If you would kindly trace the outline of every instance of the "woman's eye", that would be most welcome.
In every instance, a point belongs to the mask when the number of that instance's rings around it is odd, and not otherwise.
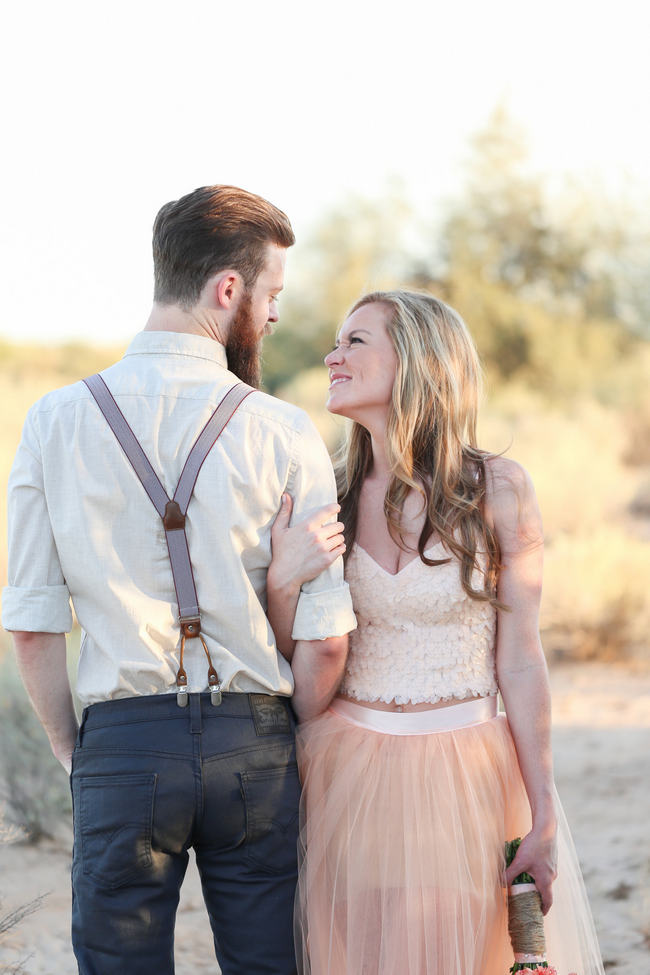
[[[340,341],[334,345],[331,351],[336,352],[339,348],[343,348],[350,347],[354,343],[363,343],[363,341],[360,337],[354,336],[346,341]]]

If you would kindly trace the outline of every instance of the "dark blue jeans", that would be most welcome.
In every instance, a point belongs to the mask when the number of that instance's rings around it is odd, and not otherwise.
[[[72,782],[74,821],[72,940],[81,975],[169,975],[174,972],[174,920],[190,847],[194,848],[218,959],[224,975],[295,974],[292,923],[300,784],[295,760],[294,719],[287,699],[264,695],[228,693],[219,707],[212,707],[209,694],[191,694],[188,708],[178,708],[174,695],[132,698],[93,705],[85,710],[73,759]]]

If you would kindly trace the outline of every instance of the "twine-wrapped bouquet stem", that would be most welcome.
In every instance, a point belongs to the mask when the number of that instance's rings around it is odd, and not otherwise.
[[[540,969],[547,975],[557,975],[556,971],[548,965],[546,958],[546,949],[541,898],[532,876],[524,872],[516,877],[508,890],[508,928],[514,956],[514,963],[510,970],[510,974],[533,972]],[[506,867],[511,864],[521,843],[521,837],[505,843]]]

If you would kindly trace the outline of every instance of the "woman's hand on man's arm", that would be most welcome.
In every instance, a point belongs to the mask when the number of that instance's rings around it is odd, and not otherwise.
[[[272,559],[268,573],[268,583],[276,589],[298,592],[302,584],[313,579],[332,564],[346,550],[342,533],[344,527],[342,523],[334,520],[341,507],[335,502],[313,512],[306,518],[290,526],[293,501],[286,492],[282,498],[282,505],[271,530]]]
[[[314,511],[295,525],[290,525],[293,502],[291,497],[285,493],[282,498],[282,505],[271,530],[272,559],[267,573],[267,613],[279,650],[289,661],[293,657],[294,643],[291,634],[298,600],[302,584],[315,578],[344,553],[343,524],[335,520],[340,507],[337,503],[330,504]]]

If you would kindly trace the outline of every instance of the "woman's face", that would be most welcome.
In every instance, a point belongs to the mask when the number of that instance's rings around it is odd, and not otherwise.
[[[386,421],[397,369],[398,359],[387,329],[391,313],[390,307],[382,302],[374,302],[358,308],[344,323],[337,338],[335,349],[326,356],[324,360],[329,369],[330,377],[329,395],[326,406],[330,412],[348,417],[367,427],[375,426],[378,421]]]

